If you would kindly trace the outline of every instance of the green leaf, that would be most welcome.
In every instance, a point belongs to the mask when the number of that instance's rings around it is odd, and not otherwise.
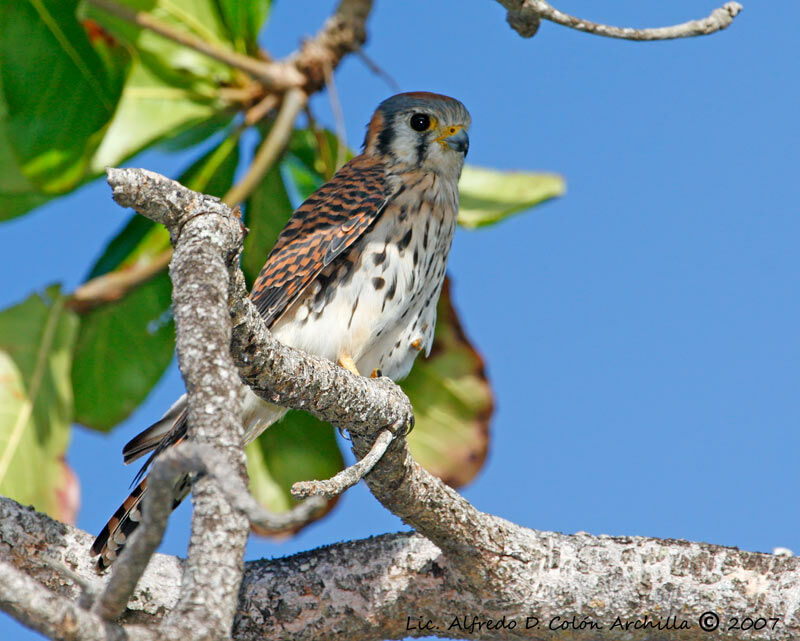
[[[81,22],[90,43],[104,67],[109,84],[116,89],[118,99],[122,88],[126,81],[130,67],[131,57],[129,49],[117,40],[98,23],[90,19],[85,19]]]
[[[50,195],[66,192],[81,183],[92,154],[98,146],[119,99],[128,58],[124,50],[104,45],[92,46],[84,29],[75,17],[76,0],[18,0],[0,5],[0,104],[0,175],[4,175],[0,189],[13,200],[4,206],[0,218],[9,218],[43,202]]]
[[[85,3],[81,9],[88,18],[95,20],[117,38],[121,39],[134,49],[138,55],[148,60],[154,68],[160,68],[165,74],[208,82],[214,80],[222,82],[231,80],[235,72],[223,63],[177,42],[111,14],[96,5]],[[134,11],[147,13],[166,27],[197,37],[218,48],[231,50],[231,40],[226,26],[222,19],[215,0],[115,0],[115,4]]]
[[[202,143],[215,134],[226,128],[233,120],[235,114],[233,110],[226,110],[216,114],[209,119],[187,127],[180,130],[173,136],[163,138],[159,143],[159,148],[167,152],[173,152],[186,150]]]
[[[165,249],[170,244],[167,232],[167,245],[165,246],[162,238],[155,242],[147,240],[158,227],[154,222],[142,216],[134,214],[120,233],[112,239],[87,276],[87,280],[112,271],[118,268],[130,266],[144,254],[149,254],[149,258]],[[163,238],[163,233],[157,235]]]
[[[286,512],[298,503],[290,494],[291,486],[298,481],[329,478],[341,470],[344,464],[341,452],[337,444],[333,428],[304,412],[290,411],[284,419],[269,428],[255,441],[246,448],[247,462],[251,494],[267,509],[276,513]],[[297,532],[301,527],[291,530],[277,531],[255,530],[261,534],[276,535]],[[329,501],[328,509],[332,508],[336,499]]]
[[[63,492],[66,470],[63,460],[69,437],[69,428],[72,417],[72,397],[69,376],[73,344],[78,322],[76,316],[64,307],[64,299],[57,287],[50,287],[44,295],[33,295],[23,302],[0,313],[0,493],[61,519],[74,520],[74,510],[66,509]]]
[[[8,122],[5,116],[5,107],[2,98],[2,88],[0,85],[0,220],[7,220],[25,213],[30,210],[43,204],[49,200],[50,196],[40,192],[37,186],[25,176],[19,163],[12,150],[7,131]]]
[[[171,283],[166,272],[162,272],[154,278],[139,286],[123,298],[89,311],[83,315],[73,365],[73,386],[76,402],[76,420],[95,429],[108,430],[127,416],[143,401],[171,361],[174,350],[174,328],[170,312],[171,298]],[[128,269],[135,264],[147,264],[169,248],[169,235],[165,228],[139,216],[134,216],[122,231],[111,242],[90,273],[92,278],[111,271]],[[238,133],[232,133],[218,146],[203,156],[184,172],[179,181],[192,189],[219,196],[231,186],[239,159]]]
[[[294,158],[289,156],[281,165],[287,178],[294,191],[292,195],[299,205],[304,201],[324,183],[323,179],[319,174]]]
[[[210,124],[203,132],[209,134],[224,127],[234,113],[222,114],[228,105],[212,95],[210,86],[202,92],[185,80],[164,78],[158,69],[141,60],[135,60],[123,92],[119,107],[103,140],[92,161],[91,170],[98,173],[108,166],[116,166],[145,148],[206,124]]]
[[[345,148],[340,152],[339,141],[335,133],[326,129],[321,130],[315,129],[295,129],[292,134],[288,147],[288,153],[308,169],[319,177],[320,184],[331,179],[337,170],[337,160],[341,160],[343,164],[353,158],[354,154],[349,148]]]
[[[235,72],[225,65],[185,46],[173,42],[153,32],[133,25],[107,13],[93,5],[87,5],[84,12],[116,37],[127,43],[134,52],[133,64],[123,91],[119,107],[98,151],[92,161],[92,171],[101,172],[105,166],[115,166],[145,148],[162,141],[184,135],[183,145],[195,144],[199,137],[207,137],[225,126],[234,115],[231,104],[221,97],[220,88],[234,84]],[[231,49],[226,28],[221,19],[214,0],[126,0],[119,3],[139,11],[146,11],[168,26],[201,38],[220,47]]]
[[[93,267],[87,278],[93,278],[115,270],[124,270],[138,263],[147,263],[170,247],[169,234],[165,228],[142,216],[133,215],[125,227],[109,244]],[[191,189],[220,197],[231,187],[239,161],[239,149],[238,145],[240,133],[237,129],[228,135],[221,143],[194,162],[177,180]]]
[[[72,379],[75,398],[75,420],[94,429],[106,431],[128,416],[145,398],[171,361],[174,349],[174,324],[169,310],[171,302],[171,285],[167,272],[162,272],[117,302],[99,307],[83,315],[72,370]]]
[[[459,224],[468,228],[474,228],[495,223],[509,216],[564,194],[565,190],[565,181],[561,176],[553,174],[526,172],[505,172],[477,167],[465,166],[459,183],[460,195],[460,209],[458,219]]]
[[[416,420],[415,427],[408,437],[409,447],[415,459],[429,471],[453,487],[459,487],[471,481],[482,466],[486,456],[489,439],[489,424],[493,410],[492,392],[485,373],[483,361],[464,333],[450,298],[448,280],[446,280],[438,305],[435,339],[428,359],[418,358],[410,374],[401,384],[412,403]]]
[[[332,178],[336,171],[338,161],[345,162],[353,157],[352,151],[346,148],[340,153],[338,140],[333,132],[326,130],[297,129],[293,132],[282,167],[285,175],[291,183],[290,195],[295,196],[298,204],[306,199],[324,183]]]
[[[240,158],[239,142],[241,130],[237,129],[228,134],[220,144],[197,160],[178,178],[179,182],[190,189],[222,198],[232,185]]]
[[[246,54],[255,54],[258,48],[257,41],[258,34],[269,13],[271,5],[271,0],[217,0],[217,5],[223,20],[228,28],[232,40],[237,51]]]

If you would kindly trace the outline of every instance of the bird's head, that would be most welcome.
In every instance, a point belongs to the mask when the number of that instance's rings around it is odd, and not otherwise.
[[[469,113],[461,102],[447,96],[425,92],[413,92],[395,95],[380,103],[369,124],[364,144],[364,153],[384,158],[391,164],[397,164],[412,169],[421,169],[457,179],[460,174],[469,145],[468,130],[471,121]]]

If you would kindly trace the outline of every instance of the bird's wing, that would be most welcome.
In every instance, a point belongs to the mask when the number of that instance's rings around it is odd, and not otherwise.
[[[379,217],[390,197],[389,189],[383,165],[370,157],[358,156],[345,165],[334,177],[306,200],[294,213],[283,230],[253,286],[250,297],[266,321],[267,326],[271,326],[322,270],[366,232]]]

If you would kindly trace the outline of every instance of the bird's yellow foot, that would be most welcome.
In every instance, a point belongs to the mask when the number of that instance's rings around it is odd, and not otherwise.
[[[357,376],[361,376],[354,361],[350,355],[346,353],[342,353],[338,359],[338,364],[343,368]]]

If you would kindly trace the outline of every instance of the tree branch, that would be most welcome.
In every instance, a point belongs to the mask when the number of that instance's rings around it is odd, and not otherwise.
[[[210,476],[231,506],[246,516],[251,524],[273,531],[286,530],[298,524],[304,523],[325,511],[328,502],[316,497],[300,503],[288,512],[277,515],[265,511],[250,494],[242,480],[216,451],[198,443],[184,441],[165,451],[156,459],[148,475],[148,488],[142,511],[142,523],[136,530],[114,565],[114,572],[93,609],[103,620],[112,621],[120,617],[161,540],[173,508],[174,486],[177,479],[187,474]],[[69,575],[74,581],[82,581],[82,577]],[[91,585],[80,584],[84,590],[91,589]]]
[[[718,639],[752,638],[750,631],[730,630],[731,619],[759,621],[758,639],[787,641],[800,635],[800,559],[748,552],[707,544],[645,538],[573,535],[533,531],[479,511],[412,461],[401,433],[365,479],[378,500],[417,529],[420,534],[397,534],[337,545],[279,560],[248,564],[237,603],[223,600],[234,592],[242,529],[236,512],[211,491],[214,476],[238,478],[225,471],[242,435],[229,427],[213,437],[223,445],[224,469],[216,466],[194,490],[219,503],[217,520],[193,527],[193,538],[206,531],[206,538],[192,545],[180,588],[177,562],[158,555],[142,577],[121,623],[156,622],[164,611],[169,612],[161,627],[162,638],[219,638],[236,607],[235,639],[363,640],[428,635],[485,639],[583,639],[644,641],[659,632],[684,641],[706,640],[716,612],[722,625],[714,634]],[[141,170],[109,170],[115,198],[166,224],[176,245],[176,317],[182,332],[192,328],[186,312],[193,306],[199,319],[180,349],[192,400],[199,385],[210,387],[202,408],[217,408],[203,416],[194,399],[192,419],[202,429],[192,437],[201,443],[212,434],[217,415],[232,421],[224,410],[235,398],[236,376],[218,344],[228,337],[241,376],[269,401],[305,409],[348,430],[359,459],[371,449],[376,433],[387,426],[398,433],[411,419],[407,397],[390,380],[360,378],[329,362],[281,345],[266,331],[261,317],[244,294],[243,278],[236,261],[241,241],[239,222],[220,200],[197,194],[161,176]],[[88,556],[89,536],[0,499],[0,561],[10,562],[68,600],[79,600],[84,585],[97,585]],[[40,600],[51,597],[22,584],[12,572],[0,594],[0,607],[59,639],[58,621],[84,619],[82,613],[54,618]],[[198,550],[214,540],[232,544],[233,550],[205,550],[205,567],[196,559]],[[235,323],[229,337],[225,330],[226,304]],[[117,629],[100,626],[103,638],[118,638]],[[224,355],[204,353],[204,344],[216,344]],[[14,598],[14,589],[22,590],[34,603]],[[206,304],[188,303],[193,295],[210,299]],[[51,599],[52,609],[64,612],[65,603]],[[58,574],[58,563],[71,567],[70,574]],[[226,389],[218,388],[218,374],[223,371]],[[54,563],[38,563],[36,554],[43,554]],[[214,606],[211,623],[204,608]],[[211,323],[214,337],[205,333]]]
[[[538,29],[541,19],[545,19],[561,25],[585,32],[608,37],[638,41],[666,40],[710,34],[727,28],[742,9],[742,5],[737,2],[728,2],[721,7],[714,10],[708,17],[671,26],[655,28],[637,29],[612,26],[592,22],[561,12],[545,0],[496,0],[507,9],[507,22],[523,37],[532,37]]]
[[[299,50],[284,60],[277,62],[257,59],[219,48],[190,34],[176,30],[146,13],[133,11],[110,0],[87,0],[99,8],[130,22],[159,33],[163,36],[202,52],[231,66],[251,73],[271,92],[245,114],[245,124],[252,125],[278,104],[281,93],[288,92],[283,101],[286,121],[291,117],[287,134],[285,121],[276,131],[277,121],[273,127],[274,139],[267,145],[269,138],[273,138],[273,131],[261,146],[254,162],[242,182],[234,186],[225,197],[226,203],[235,204],[245,199],[257,182],[279,157],[284,148],[296,116],[311,94],[325,88],[325,75],[336,68],[346,54],[360,51],[367,38],[366,23],[372,8],[372,0],[341,0],[333,14],[314,37],[305,41]],[[84,312],[119,299],[166,268],[172,258],[172,248],[147,263],[102,275],[88,281],[76,289],[68,302],[75,311]],[[304,93],[303,103],[298,106],[299,99]]]
[[[290,138],[296,117],[306,104],[308,97],[304,91],[294,87],[285,94],[280,109],[268,134],[256,153],[247,171],[240,181],[225,194],[223,201],[232,206],[244,201],[260,183],[264,176],[279,158]]]
[[[388,508],[428,538],[442,551],[455,586],[473,595],[493,594],[500,610],[517,612],[515,603],[531,603],[534,598],[532,568],[560,567],[562,553],[571,546],[576,549],[576,567],[583,547],[580,539],[557,539],[557,535],[536,533],[478,511],[458,494],[422,469],[411,457],[402,437],[395,440],[365,480],[377,498]],[[287,347],[274,340],[263,325],[263,320],[245,295],[242,273],[236,269],[231,282],[232,352],[242,378],[264,399],[289,407],[302,408],[351,432],[355,456],[363,458],[373,446],[376,432],[389,425],[395,432],[408,425],[411,415],[407,399],[394,384],[386,379],[373,380],[355,376],[335,365]],[[588,603],[601,597],[612,600],[606,592],[609,585],[602,581],[608,570],[600,567],[612,556],[611,567],[619,567],[623,554],[637,556],[640,565],[654,562],[663,544],[652,540],[614,539],[615,551],[607,550],[593,561],[596,566],[586,577],[576,568],[556,580],[559,587],[553,594],[553,617],[558,603],[555,595],[572,589],[570,603]],[[117,201],[128,203],[143,201],[138,207],[175,207],[204,208],[188,201],[205,198],[153,173],[134,170],[112,170],[109,176]],[[625,581],[612,587],[615,591],[627,593],[627,601],[619,601],[620,611],[630,617],[634,593],[647,613],[670,602],[670,610],[689,618],[702,614],[691,609],[704,600],[695,598],[682,604],[662,593],[663,576],[644,589],[637,583],[625,586]],[[725,594],[736,602],[749,598],[745,589]],[[594,617],[607,610],[582,607],[580,614]],[[213,221],[238,226],[234,218],[214,217]],[[698,557],[712,552],[700,546],[694,550]],[[712,553],[724,558],[729,552],[717,547]],[[604,542],[593,539],[586,545],[604,547]],[[680,557],[683,543],[669,553]],[[164,218],[172,229],[177,223]],[[559,545],[550,548],[555,536]]]
[[[420,534],[398,533],[333,545],[279,559],[246,563],[233,635],[236,641],[349,639],[361,641],[429,635],[473,639],[575,639],[647,641],[659,633],[652,627],[611,628],[618,615],[622,623],[637,620],[687,622],[689,629],[660,632],[668,640],[749,639],[788,641],[800,636],[800,559],[684,541],[537,532],[508,524],[516,530],[517,548],[513,556],[498,557],[495,562],[509,575],[510,590],[501,592],[467,590],[450,558]],[[76,601],[82,591],[50,567],[36,562],[40,552],[61,560],[99,591],[103,584],[86,552],[92,538],[89,534],[57,522],[7,499],[0,498],[0,561],[11,564],[65,600]],[[176,603],[180,587],[180,560],[157,553],[120,621],[128,631],[131,625],[154,626]],[[778,618],[756,633],[725,631],[730,616]],[[708,610],[718,612],[721,628],[712,634],[699,629],[699,616]],[[576,614],[576,626],[587,620],[604,627],[567,632],[560,627],[567,621],[571,624]],[[490,629],[476,624],[505,616],[506,628]],[[0,587],[0,608],[22,617],[10,607],[7,595]],[[29,600],[20,593],[21,608],[30,613]],[[418,629],[429,619],[436,629]],[[479,617],[471,632],[465,629],[475,616]],[[50,612],[36,610],[34,614],[49,617]],[[6,575],[0,569],[0,585]]]
[[[59,595],[43,586],[8,562],[0,562],[0,606],[22,623],[53,639],[77,639],[84,641],[156,641],[158,637],[154,632],[142,626],[129,626],[124,630],[119,626],[110,623],[83,609],[76,603]]]
[[[112,0],[87,0],[88,3],[125,21],[158,34],[167,39],[204,54],[233,68],[241,70],[255,78],[268,89],[280,90],[289,87],[302,85],[305,79],[293,66],[278,62],[268,62],[237,53],[184,31],[175,28],[161,21],[147,12],[133,10]]]
[[[357,483],[371,471],[383,455],[394,437],[391,431],[385,429],[378,436],[369,452],[353,465],[344,469],[328,480],[313,480],[297,482],[291,488],[292,495],[296,498],[305,498],[313,495],[325,497],[329,499],[339,495]]]
[[[178,361],[187,387],[188,403],[188,441],[212,448],[241,480],[245,478],[245,459],[242,447],[241,388],[230,354],[230,320],[227,305],[231,273],[236,269],[244,235],[241,226],[228,207],[216,199],[210,199],[186,190],[175,190],[169,183],[138,172],[117,172],[109,170],[109,181],[114,185],[114,198],[122,204],[125,200],[126,188],[147,199],[150,203],[139,203],[138,211],[167,226],[175,251],[169,270],[173,285],[173,311],[176,325]],[[192,495],[194,507],[192,530],[180,601],[167,618],[168,625],[185,631],[189,638],[213,640],[228,637],[235,611],[242,570],[242,558],[249,530],[248,523],[213,487],[210,477],[200,477],[193,485]]]
[[[341,0],[332,16],[328,18],[320,31],[312,38],[305,41],[297,52],[288,57],[285,62],[295,67],[305,78],[304,88],[309,95],[325,87],[325,75],[336,68],[346,54],[360,50],[367,40],[366,23],[372,8],[372,0]]]
[[[172,257],[173,252],[170,248],[144,262],[138,262],[128,268],[109,272],[91,279],[79,287],[75,291],[67,300],[67,304],[70,308],[79,313],[85,313],[99,306],[121,299],[133,289],[146,282],[166,269]]]
[[[200,471],[197,465],[182,455],[182,451],[177,446],[164,452],[154,463],[148,474],[148,489],[143,501],[141,525],[135,531],[114,565],[112,574],[102,594],[93,607],[93,611],[106,621],[113,621],[121,616],[137,584],[161,541],[173,508],[174,486],[176,480],[182,475]]]

